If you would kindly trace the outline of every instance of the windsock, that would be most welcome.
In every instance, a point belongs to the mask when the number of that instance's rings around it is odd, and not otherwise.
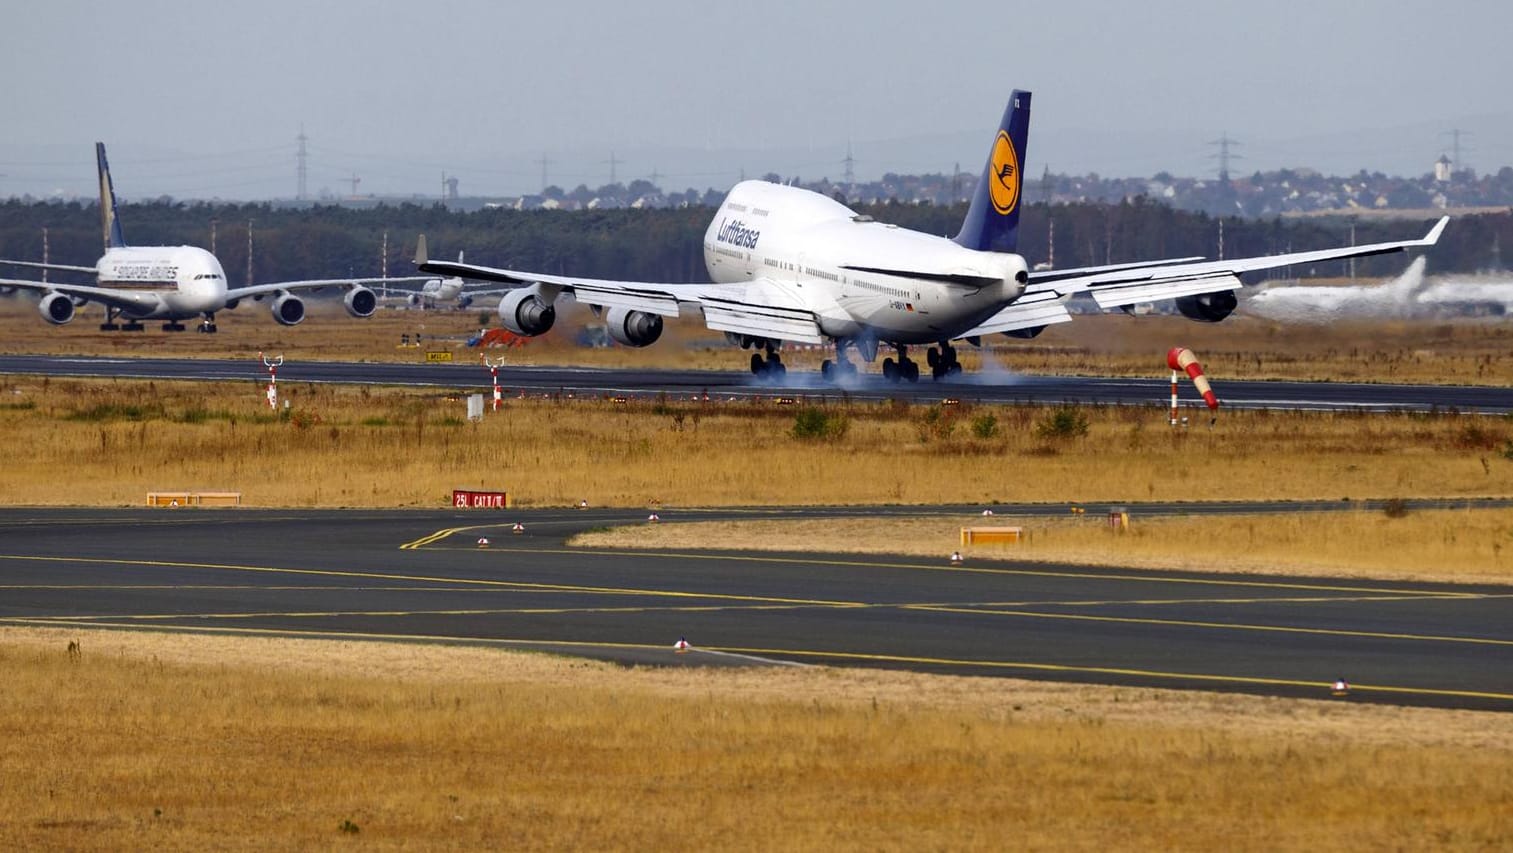
[[[1185,371],[1187,375],[1193,382],[1195,387],[1203,397],[1207,406],[1212,410],[1217,410],[1219,403],[1201,367],[1194,354],[1188,349],[1184,347],[1177,347],[1170,350],[1167,355],[1168,366],[1174,371]]]

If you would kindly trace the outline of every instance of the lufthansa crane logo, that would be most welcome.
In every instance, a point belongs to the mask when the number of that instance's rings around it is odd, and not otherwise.
[[[1016,207],[1020,189],[1020,166],[1017,159],[1017,153],[1007,133],[1001,129],[994,144],[991,161],[992,174],[989,179],[990,198],[996,211],[1000,214],[1010,214]]]

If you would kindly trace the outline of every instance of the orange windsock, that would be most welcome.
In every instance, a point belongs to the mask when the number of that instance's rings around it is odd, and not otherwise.
[[[1167,355],[1168,366],[1174,371],[1181,370],[1187,374],[1211,410],[1217,410],[1219,403],[1200,365],[1192,351],[1184,347],[1175,347],[1170,350]]]

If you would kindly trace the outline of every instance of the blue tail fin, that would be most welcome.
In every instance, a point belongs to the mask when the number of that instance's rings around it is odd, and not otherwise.
[[[100,200],[104,245],[106,249],[125,246],[124,236],[117,214],[117,207],[104,144],[98,141],[96,145],[100,192]]]
[[[984,251],[1011,252],[1016,250],[1024,162],[1026,153],[1031,100],[1031,92],[1015,90],[1010,99],[961,229],[953,241],[967,248]]]

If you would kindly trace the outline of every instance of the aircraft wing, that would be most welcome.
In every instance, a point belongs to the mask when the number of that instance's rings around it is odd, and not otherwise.
[[[57,270],[95,274],[99,270],[92,266],[87,267],[83,266],[13,260],[0,259],[0,264],[25,267],[38,269]]]
[[[161,305],[160,295],[150,291],[140,291],[24,280],[0,278],[0,287],[32,290],[44,293],[55,292],[74,298],[140,312],[154,309]]]
[[[538,286],[550,296],[567,290],[581,303],[596,306],[640,311],[670,317],[679,316],[681,306],[696,306],[702,310],[708,329],[797,342],[817,344],[825,342],[815,312],[795,291],[775,281],[759,279],[743,284],[652,283],[583,278],[521,271],[429,259],[424,235],[419,238],[415,260],[419,271],[516,286]]]
[[[1109,308],[1212,292],[1237,289],[1243,285],[1237,275],[1247,272],[1297,265],[1392,253],[1436,244],[1450,219],[1441,217],[1424,238],[1278,255],[1212,261],[1189,258],[1125,265],[1033,273],[1022,300],[1033,295],[1051,293],[1064,297],[1082,293],[1089,293],[1102,308]]]
[[[227,301],[237,300],[249,297],[257,298],[268,294],[286,291],[318,289],[326,287],[349,287],[355,285],[378,285],[386,282],[390,284],[413,282],[422,282],[430,279],[426,276],[386,277],[353,277],[333,279],[299,280],[267,283],[227,289]]]

